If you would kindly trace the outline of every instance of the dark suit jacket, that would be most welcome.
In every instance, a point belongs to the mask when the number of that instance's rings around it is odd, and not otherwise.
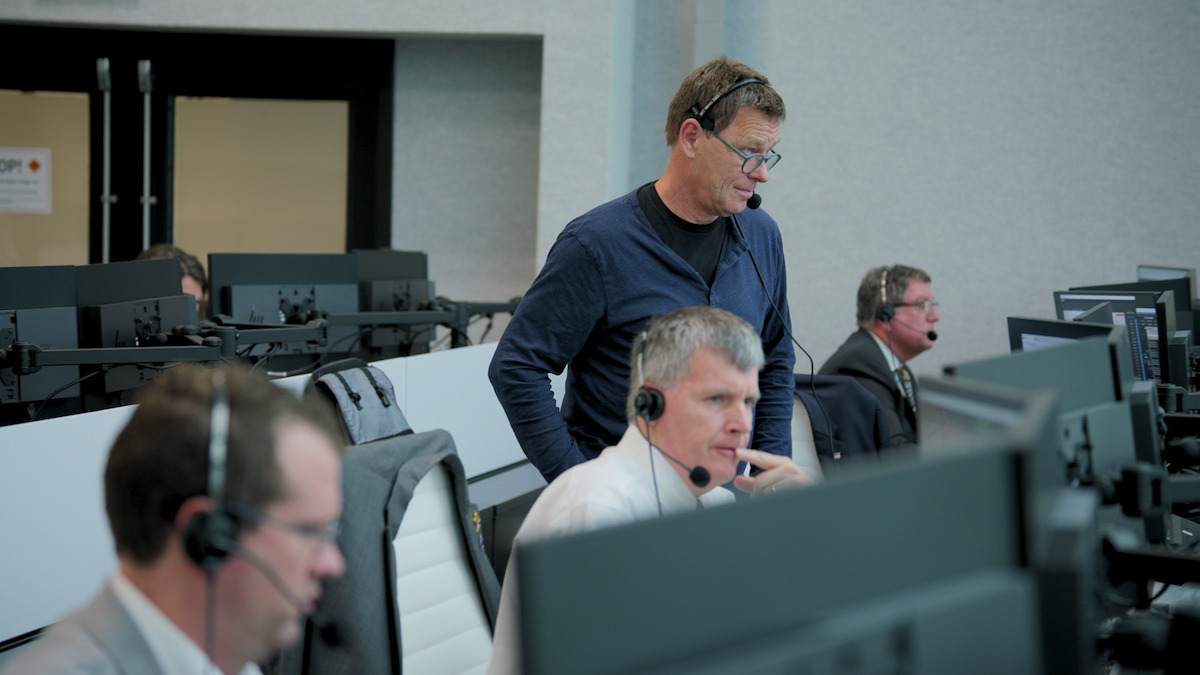
[[[917,422],[915,414],[909,407],[891,369],[870,332],[861,328],[848,338],[824,364],[818,373],[830,375],[835,374],[853,376],[862,386],[879,400],[889,427],[892,447],[898,449],[917,442]]]
[[[99,595],[86,607],[50,628],[43,636],[30,645],[22,648],[5,667],[4,673],[88,672],[103,675],[162,675],[163,671],[130,616],[114,595],[110,587],[106,585]]]
[[[809,375],[795,374],[795,396],[804,405],[809,417],[817,457],[824,472],[828,474],[842,464],[876,460],[891,456],[891,445],[888,425],[879,401],[853,378],[839,375]]]

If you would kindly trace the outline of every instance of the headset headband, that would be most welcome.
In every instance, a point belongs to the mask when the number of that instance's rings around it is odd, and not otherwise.
[[[691,108],[694,117],[699,121],[702,127],[709,131],[713,131],[715,126],[712,120],[707,117],[707,113],[718,101],[741,87],[752,84],[766,84],[758,78],[746,78],[736,82],[725,91],[716,95],[705,105],[699,109],[695,106]]]

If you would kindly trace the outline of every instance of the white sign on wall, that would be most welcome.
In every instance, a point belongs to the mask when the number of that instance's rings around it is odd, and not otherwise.
[[[0,212],[15,213],[36,213],[47,214],[51,212],[51,150],[47,148],[16,148],[0,147]]]

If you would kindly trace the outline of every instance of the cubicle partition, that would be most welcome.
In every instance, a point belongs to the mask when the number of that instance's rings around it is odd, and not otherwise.
[[[0,428],[0,531],[5,543],[0,565],[0,644],[47,626],[86,603],[117,565],[103,504],[102,474],[110,445],[135,408],[127,406]],[[375,362],[391,379],[406,416],[415,431],[447,429],[453,436],[469,480],[472,500],[483,512],[545,486],[540,474],[525,460],[485,374],[496,345],[489,344]],[[306,375],[277,380],[279,384],[300,394],[310,379]],[[561,392],[561,380],[555,380],[556,391]]]

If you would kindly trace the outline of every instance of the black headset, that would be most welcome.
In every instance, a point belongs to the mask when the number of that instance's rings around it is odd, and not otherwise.
[[[762,80],[755,78],[746,78],[736,82],[725,91],[713,97],[703,108],[693,105],[690,110],[692,114],[692,118],[696,119],[704,130],[711,132],[715,131],[715,124],[713,120],[707,116],[708,112],[718,101],[741,87],[752,84],[765,84]]]
[[[225,493],[226,467],[231,419],[231,414],[224,372],[219,368],[215,368],[212,380],[213,386],[208,453],[208,494],[214,503],[212,512],[196,513],[189,521],[185,529],[184,548],[190,560],[210,570],[215,570],[227,556],[236,551],[239,529],[236,521],[225,509]]]
[[[634,400],[634,406],[635,414],[648,422],[653,421],[661,417],[665,409],[665,398],[659,389],[645,386],[643,372],[643,357],[645,349],[645,343],[648,338],[648,332],[642,331],[637,357],[637,377],[640,384]]]
[[[891,321],[894,317],[896,312],[894,304],[888,300],[887,293],[887,279],[889,268],[884,268],[881,274],[880,281],[881,304],[876,313],[876,317],[880,320],[886,323]]]

